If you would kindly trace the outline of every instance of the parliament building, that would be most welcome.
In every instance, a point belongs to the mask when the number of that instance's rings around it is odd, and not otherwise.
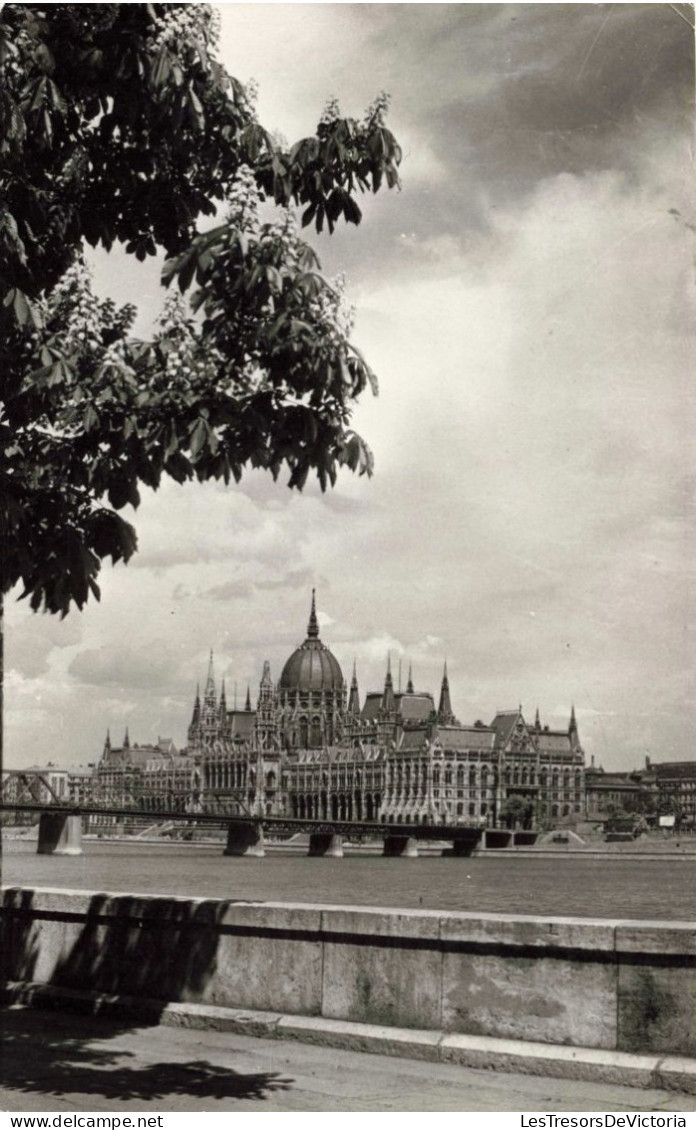
[[[131,745],[127,735],[122,746],[115,749],[108,738],[96,770],[100,783],[113,795],[135,799],[144,810],[220,811],[324,819],[494,825],[515,822],[535,827],[582,818],[584,803],[584,758],[573,708],[567,729],[553,729],[541,724],[538,709],[533,723],[527,722],[520,708],[497,713],[490,723],[461,724],[453,713],[446,664],[437,703],[430,691],[416,690],[410,669],[405,691],[395,689],[388,659],[383,689],[360,695],[355,664],[349,686],[334,655],[320,637],[313,592],[306,638],[287,660],[276,683],[265,661],[254,706],[248,691],[244,709],[228,709],[224,681],[218,690],[211,659],[203,694],[196,693],[185,751],[179,752],[167,738],[152,746]]]

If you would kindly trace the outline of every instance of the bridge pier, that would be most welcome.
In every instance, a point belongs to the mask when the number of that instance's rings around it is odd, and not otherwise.
[[[485,830],[483,837],[483,847],[487,849],[503,849],[511,847],[513,842],[513,832],[507,829],[489,828]]]
[[[55,811],[41,813],[39,822],[37,854],[82,855],[82,817],[78,815]]]
[[[418,853],[417,840],[413,837],[397,835],[387,835],[384,839],[382,856],[395,857],[418,858]]]
[[[532,846],[537,843],[538,833],[536,832],[525,830],[513,832],[513,846]]]
[[[265,856],[263,829],[261,822],[236,822],[228,825],[226,846],[223,854],[227,856],[240,856],[261,857]]]
[[[315,832],[310,834],[308,856],[313,857],[325,856],[333,858],[343,858],[343,839],[341,835]]]
[[[477,845],[469,840],[455,838],[452,842],[452,846],[442,850],[442,856],[457,857],[467,857],[471,856],[473,849]]]

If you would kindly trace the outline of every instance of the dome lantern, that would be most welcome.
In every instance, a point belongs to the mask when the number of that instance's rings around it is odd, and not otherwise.
[[[279,691],[295,693],[328,693],[341,694],[344,686],[343,676],[340,666],[328,647],[319,640],[319,627],[316,611],[316,597],[313,589],[310,616],[307,629],[307,638],[292,654],[284,665],[279,682]]]

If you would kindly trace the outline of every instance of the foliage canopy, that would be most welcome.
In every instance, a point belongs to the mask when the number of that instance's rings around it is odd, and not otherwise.
[[[358,194],[398,185],[399,146],[385,124],[386,97],[380,96],[361,121],[342,117],[335,102],[328,105],[313,135],[290,147],[275,141],[259,122],[249,93],[215,58],[215,10],[199,4],[6,4],[0,12],[0,348],[3,533],[2,593],[21,580],[32,606],[63,614],[99,593],[97,577],[102,559],[127,560],[136,548],[135,530],[117,512],[139,502],[139,486],[156,488],[164,475],[176,481],[240,478],[245,467],[265,468],[275,477],[287,466],[290,486],[301,489],[312,472],[323,488],[334,483],[339,465],[370,474],[373,456],[350,426],[351,404],[375,376],[350,340],[350,319],[340,286],[323,278],[315,252],[300,236],[291,209],[302,208],[302,225],[333,231],[337,222],[359,223]],[[164,252],[163,282],[172,288],[153,339],[135,341],[130,333],[136,310],[94,297],[83,258],[84,244],[108,250],[118,243],[139,260]]]

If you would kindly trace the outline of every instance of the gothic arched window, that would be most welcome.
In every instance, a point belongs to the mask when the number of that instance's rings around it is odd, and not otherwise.
[[[312,719],[311,732],[311,742],[312,746],[317,746],[322,744],[322,730],[320,717],[315,715]]]

